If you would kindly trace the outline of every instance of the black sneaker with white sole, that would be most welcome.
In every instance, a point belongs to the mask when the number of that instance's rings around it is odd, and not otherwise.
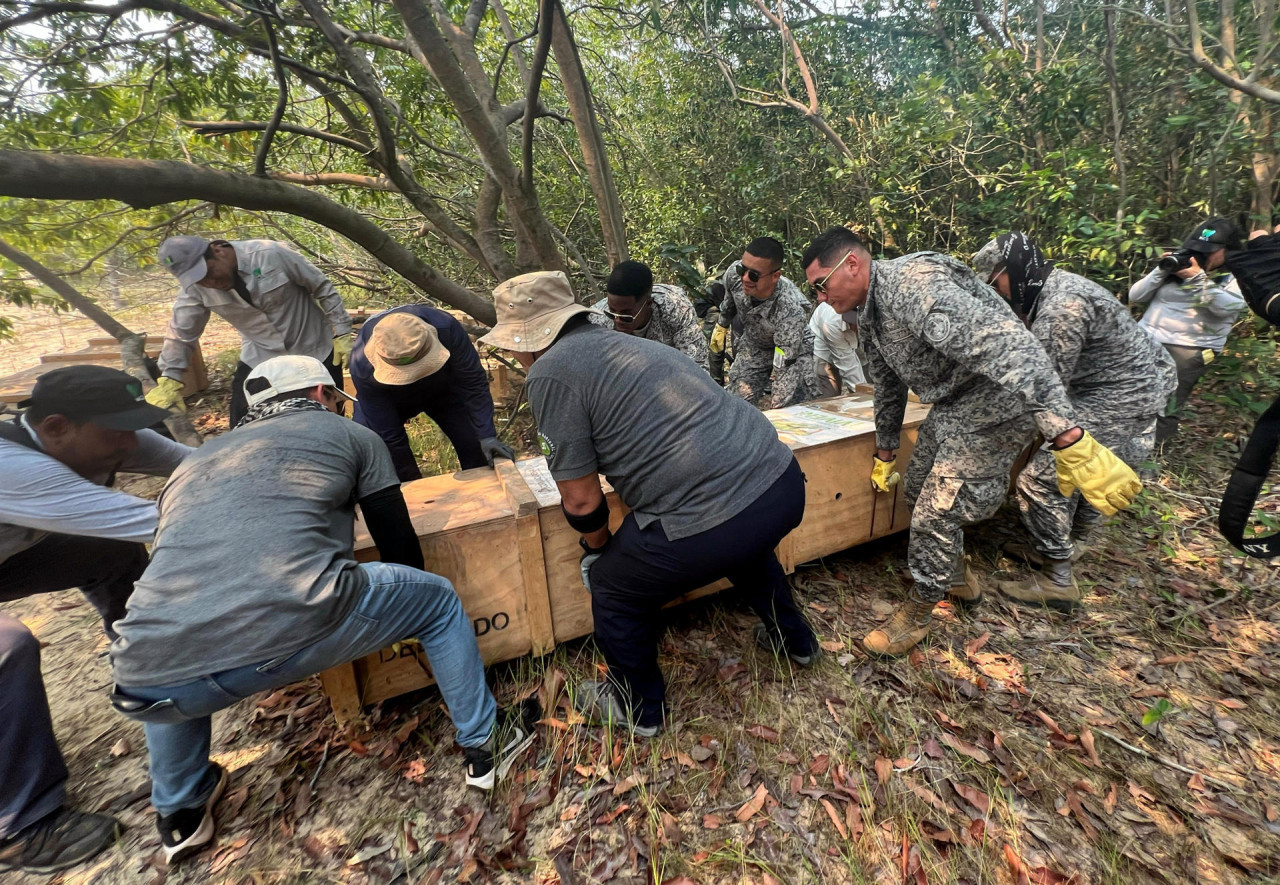
[[[212,776],[218,778],[215,787],[204,804],[195,808],[181,809],[171,814],[158,816],[157,823],[166,863],[171,866],[198,852],[211,843],[215,837],[216,825],[213,809],[225,791],[229,778],[227,770],[216,763],[210,762]]]
[[[495,720],[493,732],[487,742],[479,747],[463,747],[466,766],[466,785],[485,790],[493,790],[499,780],[505,778],[515,760],[531,745],[534,739],[536,722],[542,718],[540,705],[536,698],[529,698],[512,707],[499,710]]]

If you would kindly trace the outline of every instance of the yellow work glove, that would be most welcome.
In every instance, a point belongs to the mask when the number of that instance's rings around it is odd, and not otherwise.
[[[1062,496],[1071,497],[1078,488],[1086,500],[1104,514],[1111,515],[1127,507],[1142,489],[1142,484],[1133,470],[1106,447],[1101,445],[1086,431],[1077,442],[1063,449],[1052,449],[1056,462],[1058,486]]]
[[[333,339],[333,360],[336,366],[341,369],[348,368],[354,341],[354,333],[349,332],[345,334],[337,336]]]
[[[712,333],[710,339],[709,348],[710,352],[718,354],[723,353],[725,349],[728,328],[717,324]]]
[[[156,387],[147,393],[145,398],[148,403],[159,408],[171,409],[181,412],[186,412],[186,406],[183,396],[184,382],[163,376],[158,379]]]
[[[896,457],[887,461],[882,460],[878,457],[873,457],[874,466],[871,476],[872,488],[877,492],[890,492],[900,481],[901,477],[899,473],[894,470],[896,463]]]

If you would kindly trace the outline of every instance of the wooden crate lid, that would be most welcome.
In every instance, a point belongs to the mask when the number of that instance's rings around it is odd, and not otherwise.
[[[464,529],[514,517],[514,512],[508,505],[506,495],[496,473],[492,469],[485,467],[425,478],[401,485],[415,533],[420,537],[442,532]],[[362,520],[356,523],[355,547],[357,551],[374,546]]]

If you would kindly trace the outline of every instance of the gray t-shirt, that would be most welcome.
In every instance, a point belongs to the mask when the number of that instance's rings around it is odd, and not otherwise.
[[[372,431],[332,413],[302,410],[263,419],[213,439],[187,457],[173,475],[159,501],[160,512],[151,561],[130,598],[126,617],[114,625],[119,637],[111,646],[115,679],[122,687],[176,685],[202,676],[290,654],[326,636],[348,616],[368,582],[353,555],[355,502],[399,483],[384,442]]]
[[[709,375],[682,354],[657,342],[616,334],[586,323],[568,331],[530,369],[527,379],[528,395],[550,471],[555,480],[578,479],[594,471],[604,474],[644,529],[658,520],[669,540],[678,540],[716,527],[747,507],[781,476],[794,458],[767,419],[753,406],[716,385]]]

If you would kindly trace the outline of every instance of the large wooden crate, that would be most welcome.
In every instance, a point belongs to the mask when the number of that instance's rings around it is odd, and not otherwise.
[[[554,645],[592,632],[590,597],[580,581],[578,534],[568,526],[561,510],[559,493],[541,457],[514,463],[499,461],[497,470],[477,469],[405,483],[403,490],[422,546],[426,568],[452,580],[474,628],[486,664],[549,651]],[[803,523],[778,546],[778,557],[788,574],[799,564],[908,528],[910,514],[899,489],[891,495],[873,493],[868,474],[875,447],[870,394],[861,394],[805,404],[766,413],[797,458],[806,476],[806,507]],[[421,648],[409,643],[321,673],[322,682],[340,722],[359,714],[361,706],[428,685],[433,681]],[[905,417],[898,465],[904,469],[928,407],[910,403]],[[613,490],[605,487],[611,510],[611,528],[617,528],[627,511]],[[367,534],[359,533],[356,546],[359,560],[377,558]],[[674,604],[727,587],[723,581],[688,594]]]

